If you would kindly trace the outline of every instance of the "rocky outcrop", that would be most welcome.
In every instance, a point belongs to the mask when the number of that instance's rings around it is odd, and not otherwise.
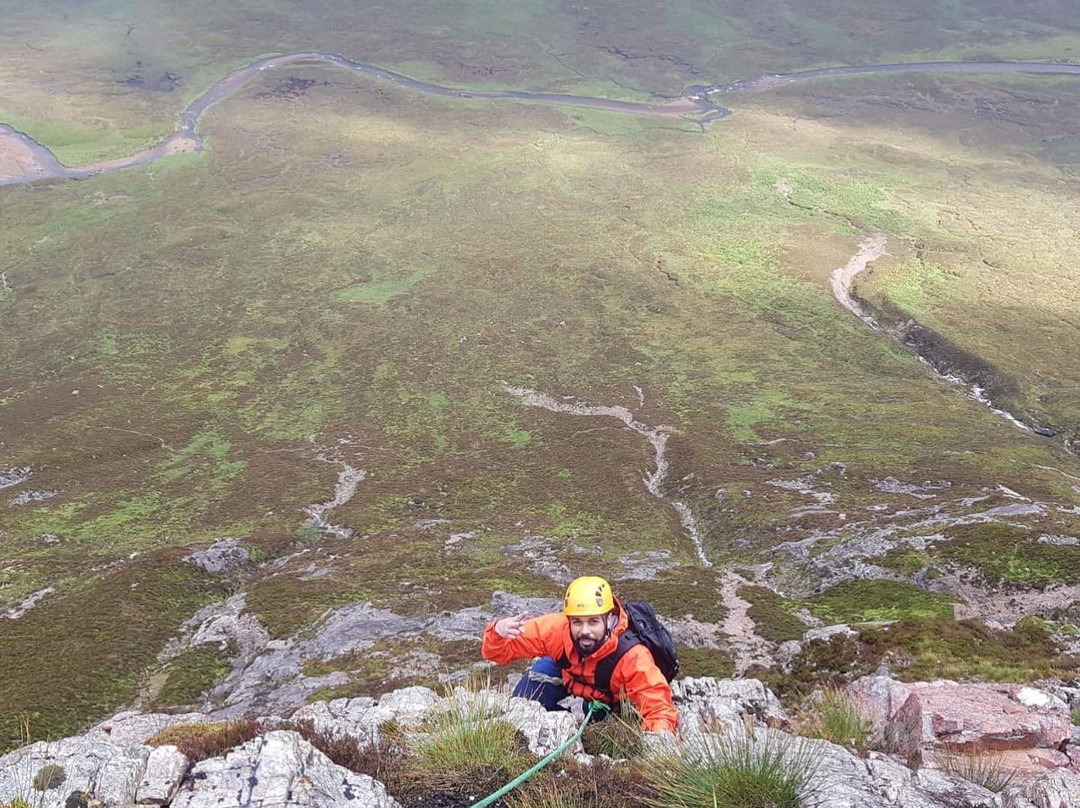
[[[247,565],[251,558],[251,552],[234,538],[222,538],[217,540],[208,548],[196,551],[182,559],[209,574],[221,574]]]
[[[223,808],[230,806],[257,808],[286,808],[292,806],[338,806],[345,808],[394,808],[398,804],[387,795],[384,786],[368,776],[354,773],[334,764],[295,732],[273,731],[241,745],[224,756],[203,761],[194,766],[180,791],[171,804],[172,808]]]
[[[785,731],[789,718],[773,693],[755,679],[724,680],[688,677],[672,684],[680,715],[680,737],[650,734],[647,746],[654,754],[704,755],[737,739],[763,751],[777,750],[806,764],[808,794],[819,808],[1080,808],[1080,774],[1052,744],[1067,745],[1068,723],[1063,718],[1064,703],[1053,694],[1029,688],[944,682],[905,684],[880,675],[856,681],[850,689],[881,740],[907,743],[901,754],[873,750],[864,757],[828,741],[795,737]],[[240,746],[192,765],[176,746],[148,747],[152,735],[173,725],[206,722],[207,716],[195,713],[174,716],[126,712],[97,725],[81,737],[27,746],[0,759],[0,805],[21,797],[42,808],[60,808],[66,804],[113,806],[154,805],[175,808],[306,807],[396,808],[397,804],[378,781],[336,765],[295,730],[303,722],[326,738],[353,737],[363,746],[379,743],[388,721],[408,735],[431,732],[430,720],[448,709],[468,708],[470,715],[512,723],[536,757],[548,754],[573,737],[580,723],[580,712],[547,712],[537,703],[509,697],[505,689],[473,691],[459,687],[444,697],[424,687],[409,687],[374,698],[343,699],[304,706],[290,717],[264,717],[265,731]],[[1066,764],[1052,769],[1030,766],[1000,795],[963,779],[934,754],[946,740],[958,747],[1003,748],[1002,756],[1060,756]],[[578,744],[568,754],[590,761]],[[1002,758],[1011,769],[1015,760]]]
[[[108,805],[129,805],[135,803],[139,786],[151,751],[146,746],[123,746],[88,737],[74,737],[51,743],[39,742],[15,751],[0,759],[0,804],[7,805],[19,799],[25,800],[37,808],[63,808],[71,794],[90,793]],[[47,766],[58,767],[44,783],[39,775]],[[52,786],[44,789],[35,787],[41,785]]]
[[[860,678],[848,690],[858,701],[865,717],[873,723],[875,736],[899,753],[912,755],[919,751],[940,748],[963,751],[1057,750],[1070,736],[1070,717],[1068,705],[1054,695],[1032,687],[980,684],[960,684],[948,681],[908,684],[897,682],[884,675]]]

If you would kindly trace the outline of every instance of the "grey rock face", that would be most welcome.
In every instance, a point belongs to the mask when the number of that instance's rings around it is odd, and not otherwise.
[[[135,802],[137,787],[141,779],[150,750],[146,747],[123,747],[98,740],[76,737],[52,743],[39,742],[10,753],[0,759],[0,804],[7,804],[18,798],[26,799],[37,808],[62,808],[69,795],[75,790],[90,793],[108,805],[129,805]],[[57,786],[42,792],[33,789],[34,776],[45,766],[51,764],[60,766],[64,773],[63,781]]]
[[[570,712],[548,712],[538,702],[517,698],[510,698],[507,703],[506,710],[499,718],[512,724],[524,735],[530,751],[539,757],[545,756],[563,744],[577,731],[578,723]],[[580,750],[580,742],[576,747],[567,751],[571,754]]]
[[[251,554],[248,549],[240,545],[236,538],[221,538],[208,548],[204,550],[199,550],[182,559],[210,574],[220,574],[247,565],[250,561]]]
[[[746,716],[758,724],[773,727],[786,727],[790,722],[779,700],[763,683],[755,679],[720,679],[687,677],[672,683],[672,693],[677,705],[686,713],[704,711],[707,718],[715,717],[726,718],[734,709],[736,716]],[[721,702],[727,702],[731,709],[721,706]]]
[[[170,802],[191,764],[187,757],[174,746],[167,745],[155,748],[149,754],[143,776],[137,790],[136,801],[140,804],[164,805]]]
[[[1037,808],[1080,808],[1080,774],[1064,769],[1059,769],[1031,781],[1018,789],[1021,796]]]
[[[292,806],[308,806],[315,808],[396,808],[397,803],[387,795],[383,785],[367,776],[353,773],[334,764],[293,731],[274,731],[254,739],[231,751],[226,756],[202,761],[194,766],[189,777],[171,804],[173,808],[224,808],[228,806],[244,806],[252,808],[288,808]]]
[[[180,724],[202,723],[211,720],[207,715],[201,713],[167,714],[150,713],[146,714],[130,711],[126,711],[117,714],[91,728],[84,737],[87,739],[122,746],[142,745],[155,734],[169,727]]]

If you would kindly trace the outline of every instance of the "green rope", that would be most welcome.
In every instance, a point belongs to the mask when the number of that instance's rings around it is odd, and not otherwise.
[[[503,796],[530,778],[558,757],[572,745],[579,740],[595,710],[610,710],[609,706],[599,701],[593,700],[590,704],[583,722],[577,732],[563,744],[522,774],[489,796],[474,804],[471,808],[486,808],[494,803]]]

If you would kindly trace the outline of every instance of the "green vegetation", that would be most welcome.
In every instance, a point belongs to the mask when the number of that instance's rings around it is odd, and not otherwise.
[[[633,759],[641,756],[645,750],[645,742],[640,715],[626,700],[620,703],[621,710],[617,713],[612,712],[602,721],[593,721],[586,728],[581,740],[585,753],[593,755],[605,755],[613,759]]]
[[[777,644],[790,640],[797,640],[802,638],[807,629],[806,625],[791,612],[800,605],[793,601],[787,601],[767,588],[759,586],[747,586],[739,589],[738,595],[752,604],[747,614],[754,621],[755,631],[762,637]]]
[[[885,580],[854,580],[840,583],[807,600],[807,605],[814,614],[830,623],[858,623],[882,620],[896,620],[908,618],[950,618],[953,613],[952,605],[953,599],[943,595],[927,592],[909,584]]]
[[[165,669],[166,678],[154,698],[152,710],[161,711],[169,707],[179,707],[196,704],[204,694],[226,677],[231,670],[230,661],[235,652],[230,647],[223,650],[210,646],[201,646],[183,652],[168,663]]]
[[[702,736],[699,742],[679,755],[654,762],[652,769],[652,784],[658,795],[648,803],[658,808],[805,808],[813,804],[812,781],[817,767],[801,742],[776,734],[731,733],[723,735]]]
[[[0,409],[6,465],[33,473],[0,501],[0,612],[51,586],[53,591],[19,620],[0,620],[0,704],[35,717],[35,737],[59,737],[135,700],[164,645],[202,605],[238,591],[276,638],[296,635],[328,610],[361,600],[403,615],[429,615],[488,604],[494,591],[558,597],[551,569],[608,573],[625,599],[649,599],[664,616],[722,622],[716,568],[761,562],[775,545],[862,520],[883,497],[868,482],[888,476],[954,482],[935,504],[1005,486],[1052,507],[1016,521],[1032,530],[972,523],[900,563],[905,574],[962,566],[1016,589],[1078,581],[1078,547],[1038,543],[1042,531],[1075,536],[1073,477],[1080,467],[1056,442],[1016,430],[929,373],[908,353],[837,309],[827,278],[853,255],[868,226],[887,229],[890,254],[860,276],[855,291],[882,311],[891,302],[1012,380],[1009,407],[1068,436],[1080,421],[1077,328],[1080,240],[1063,212],[1075,208],[1077,163],[1067,138],[1080,97],[1076,82],[1015,76],[862,76],[731,98],[736,113],[702,132],[688,122],[530,104],[430,97],[322,65],[270,69],[199,123],[208,150],[77,183],[1,188],[0,266],[11,288],[0,296]],[[457,86],[585,93],[642,100],[697,84],[829,64],[943,57],[1067,58],[1080,33],[1064,0],[1036,4],[954,1],[914,15],[894,2],[767,0],[734,14],[704,0],[626,1],[615,16],[549,2],[394,3],[360,16],[354,2],[238,4],[18,1],[6,3],[0,41],[0,116],[76,163],[127,154],[172,128],[181,109],[223,75],[267,51],[326,50]],[[894,653],[903,672],[1022,677],[1060,666],[1044,641],[952,624],[948,599],[892,583],[840,585],[800,603],[744,589],[761,634],[777,642],[802,632],[793,611],[804,606],[828,621],[902,620],[859,646],[807,650],[826,678]],[[655,458],[647,441],[612,418],[583,418],[522,405],[506,384],[633,411],[644,424],[670,426],[664,493],[692,507],[712,569],[702,569],[677,513],[643,486]],[[237,536],[263,563],[220,581],[189,567],[183,555],[222,536]],[[216,682],[223,664],[207,655],[174,661],[161,697],[177,706]],[[340,461],[367,472],[352,498],[327,516],[356,534],[347,541],[314,530],[304,509],[333,499]],[[806,473],[836,496],[835,513],[792,516],[809,499],[768,483]],[[317,698],[388,685],[395,648],[366,667],[346,660],[351,683]],[[651,580],[622,579],[620,557],[660,550],[676,565]],[[724,675],[732,664],[723,652],[683,649],[686,673]],[[0,716],[0,750],[19,742],[14,719]],[[57,495],[8,506],[11,497],[34,490]]]
[[[800,715],[797,724],[797,733],[800,735],[825,739],[833,743],[847,747],[864,757],[870,748],[871,724],[861,714],[859,703],[840,688],[827,686],[819,699]]]
[[[424,734],[417,736],[411,748],[428,790],[438,793],[474,793],[494,790],[525,770],[533,762],[515,727],[499,718],[498,711],[483,690],[455,701],[429,718],[422,727]]]
[[[677,646],[677,650],[682,676],[725,678],[730,678],[734,673],[735,668],[734,661],[728,652],[715,649]]]
[[[37,771],[33,779],[33,788],[38,791],[46,791],[60,786],[66,779],[66,772],[62,766],[55,764],[47,764]]]

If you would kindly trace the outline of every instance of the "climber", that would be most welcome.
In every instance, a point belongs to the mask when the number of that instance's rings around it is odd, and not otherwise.
[[[669,683],[679,669],[671,639],[647,604],[631,604],[626,608],[614,597],[608,582],[598,577],[582,577],[573,581],[566,590],[562,612],[527,619],[527,613],[499,619],[486,626],[481,650],[485,659],[501,664],[539,656],[517,685],[512,695],[539,701],[548,711],[561,709],[557,703],[569,695],[600,700],[614,707],[627,699],[640,715],[645,732],[674,732],[678,718]]]

